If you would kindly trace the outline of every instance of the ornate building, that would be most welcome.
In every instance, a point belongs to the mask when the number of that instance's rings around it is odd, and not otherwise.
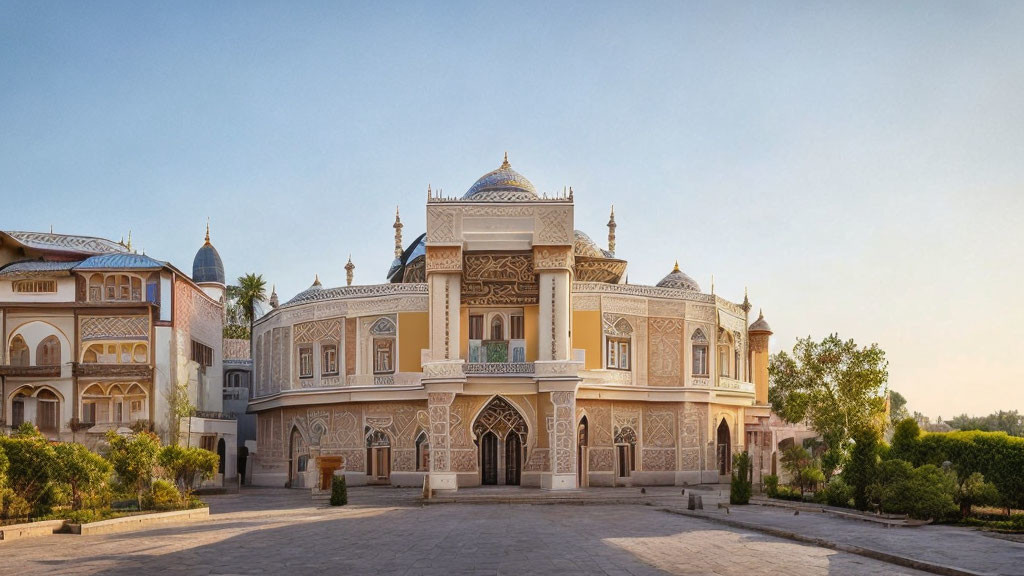
[[[9,430],[27,421],[35,424],[48,438],[96,445],[108,430],[154,429],[166,443],[177,425],[183,441],[221,453],[220,478],[235,476],[235,421],[222,417],[221,365],[223,266],[208,238],[197,256],[193,279],[170,264],[132,251],[130,237],[128,245],[99,238],[48,233],[1,231],[0,236],[0,331],[4,344],[0,352],[0,426]],[[200,411],[195,418],[175,419],[169,402],[177,386],[185,386],[189,400]]]
[[[325,288],[318,282],[258,320],[255,326],[254,391],[249,410],[258,414],[254,484],[323,487],[340,467],[350,484],[379,483],[419,485],[427,475],[431,486],[442,491],[483,484],[536,486],[548,489],[620,485],[665,485],[717,481],[730,474],[733,454],[768,448],[767,364],[769,328],[763,317],[750,325],[750,303],[734,303],[704,291],[677,266],[654,287],[625,283],[627,262],[616,255],[614,211],[609,222],[609,244],[604,250],[574,226],[574,192],[542,197],[525,177],[513,170],[507,160],[497,169],[483,176],[459,199],[428,192],[426,211],[427,231],[402,250],[402,226],[396,214],[394,259],[384,284]]]

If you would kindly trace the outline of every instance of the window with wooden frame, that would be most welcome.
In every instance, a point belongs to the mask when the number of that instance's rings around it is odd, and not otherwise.
[[[375,338],[373,341],[373,360],[374,374],[390,374],[394,372],[394,348],[395,338]]]
[[[13,289],[15,293],[27,293],[31,294],[54,293],[57,291],[57,285],[55,280],[20,280],[13,283]]]
[[[328,376],[337,375],[339,371],[338,368],[338,363],[337,346],[332,344],[328,345],[322,345],[322,359],[321,366],[323,375]]]
[[[192,339],[191,346],[191,350],[192,354],[191,359],[204,367],[211,367],[213,364],[213,349],[210,347],[196,341]]]
[[[311,378],[313,375],[313,352],[312,347],[305,346],[299,348],[298,354],[299,358],[299,378]]]
[[[469,320],[469,340],[483,340],[483,333],[484,319],[483,315],[470,315]]]
[[[719,375],[723,377],[729,377],[730,373],[729,367],[730,355],[730,350],[728,345],[720,345],[718,358],[719,368]]]
[[[698,328],[693,334],[691,338],[692,350],[692,374],[695,376],[708,376],[708,340],[702,329]]]
[[[524,339],[525,330],[524,329],[524,317],[521,315],[514,315],[510,317],[510,339],[515,340]]]
[[[615,337],[606,337],[607,347],[607,360],[606,365],[608,369],[625,370],[630,370],[631,362],[631,347],[629,338]]]

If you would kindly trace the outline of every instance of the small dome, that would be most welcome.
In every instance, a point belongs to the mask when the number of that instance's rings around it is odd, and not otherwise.
[[[696,281],[681,271],[676,261],[673,271],[666,276],[656,285],[657,287],[681,289],[700,292],[700,288]]]
[[[485,201],[512,201],[535,200],[539,198],[534,186],[529,180],[511,168],[506,155],[505,159],[499,168],[486,174],[476,181],[463,196],[462,200]]]
[[[315,277],[314,283],[308,288],[295,296],[285,304],[287,305],[296,302],[300,302],[306,300],[313,300],[318,299],[315,295],[324,291],[321,281],[318,279],[318,273]]]
[[[574,230],[574,256],[580,256],[598,258],[605,257],[604,253],[588,235],[580,230]]]
[[[197,283],[213,283],[226,284],[223,264],[218,252],[214,246],[210,243],[209,234],[209,227],[207,227],[206,239],[204,244],[197,253],[194,259],[193,265],[192,280]]]
[[[751,324],[748,330],[750,332],[762,332],[773,333],[769,325],[764,318],[763,311],[761,311],[758,318],[755,322]]]

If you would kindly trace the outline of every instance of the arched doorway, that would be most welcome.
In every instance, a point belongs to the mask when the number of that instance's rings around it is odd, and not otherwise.
[[[578,487],[589,487],[588,444],[588,421],[586,416],[583,416],[577,428],[577,440],[578,452],[577,465]]]
[[[717,430],[717,453],[719,473],[722,477],[731,473],[731,441],[729,428],[725,419],[723,418]]]
[[[473,432],[478,446],[481,477],[481,485],[520,485],[522,464],[525,459],[524,449],[527,432],[526,420],[508,401],[501,397],[494,397],[479,414],[473,424]]]
[[[308,448],[305,441],[298,429],[293,427],[290,437],[289,446],[289,468],[288,487],[297,488],[303,487],[304,483],[303,475],[305,474],[308,464]]]
[[[366,435],[367,463],[366,470],[371,482],[380,483],[386,483],[390,481],[390,446],[390,439],[386,432],[373,428],[366,427],[365,431]]]
[[[223,438],[219,438],[217,446],[217,453],[219,460],[218,469],[218,473],[222,475],[225,473],[226,447],[225,441]]]

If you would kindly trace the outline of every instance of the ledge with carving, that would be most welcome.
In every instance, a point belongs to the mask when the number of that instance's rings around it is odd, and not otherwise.
[[[589,282],[573,282],[573,293],[598,293],[674,299],[714,304],[716,300],[714,296],[693,291],[671,288],[664,288],[631,284],[613,284]]]
[[[362,387],[372,386],[376,387],[399,386],[412,386],[419,385],[421,380],[422,374],[418,372],[400,372],[392,374],[365,374],[347,375],[345,385],[351,387],[357,386]]]
[[[72,363],[72,375],[76,377],[128,378],[149,380],[153,378],[153,368],[145,364],[103,364],[81,363]]]
[[[412,294],[428,294],[427,283],[388,283],[386,284],[336,287],[313,291],[303,295],[297,296],[276,310],[279,310],[305,303],[327,300],[361,298],[393,295]]]
[[[12,377],[59,378],[61,374],[61,365],[43,366],[28,366],[0,365],[0,376]]]
[[[625,370],[582,370],[577,374],[587,383],[597,384],[624,385],[632,385],[632,372]]]
[[[535,370],[535,364],[528,362],[472,362],[463,364],[463,373],[467,375],[482,376],[492,375],[496,376],[519,375],[533,377]]]
[[[752,393],[755,391],[753,383],[744,382],[730,378],[720,376],[717,380],[715,387],[721,389],[726,389]]]
[[[537,361],[535,364],[535,374],[538,379],[548,379],[569,378],[574,379],[578,378],[583,367],[584,363],[580,361],[564,360],[557,360],[555,361]]]
[[[423,371],[422,380],[428,380],[465,381],[465,374],[463,368],[464,360],[442,360],[440,361],[428,362],[423,364]]]

